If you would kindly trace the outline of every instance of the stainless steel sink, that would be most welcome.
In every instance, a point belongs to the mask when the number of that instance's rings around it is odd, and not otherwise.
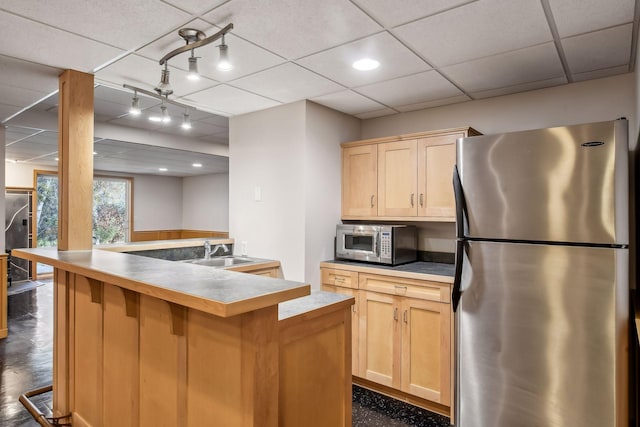
[[[213,267],[227,267],[255,262],[259,261],[258,260],[246,257],[226,256],[221,257],[214,257],[207,259],[202,258],[198,259],[186,260],[182,262]]]

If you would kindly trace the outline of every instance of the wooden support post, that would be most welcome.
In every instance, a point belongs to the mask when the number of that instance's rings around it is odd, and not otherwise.
[[[92,250],[93,153],[94,117],[93,111],[94,97],[94,75],[66,69],[59,77],[59,137],[58,141],[59,161],[59,211],[58,234],[58,249],[63,251],[72,250]]]

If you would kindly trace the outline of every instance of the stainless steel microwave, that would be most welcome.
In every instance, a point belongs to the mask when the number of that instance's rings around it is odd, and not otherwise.
[[[417,231],[415,226],[399,225],[373,225],[351,224],[338,224],[336,230],[336,258],[394,265],[411,262],[417,260]]]

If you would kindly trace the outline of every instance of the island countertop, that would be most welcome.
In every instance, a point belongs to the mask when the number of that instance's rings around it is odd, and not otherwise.
[[[310,294],[310,286],[303,283],[279,279],[269,278],[202,266],[101,250],[73,251],[58,251],[54,248],[13,249],[12,255],[49,265],[96,280],[112,283],[117,286],[222,317],[228,317],[252,311]]]

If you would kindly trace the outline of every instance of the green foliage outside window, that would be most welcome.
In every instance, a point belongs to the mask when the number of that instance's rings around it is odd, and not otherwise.
[[[122,243],[126,241],[127,216],[128,182],[121,179],[95,178],[93,187],[93,236],[95,244]],[[37,181],[37,239],[38,247],[57,246],[58,218],[58,181],[57,176],[49,175],[39,175]]]

